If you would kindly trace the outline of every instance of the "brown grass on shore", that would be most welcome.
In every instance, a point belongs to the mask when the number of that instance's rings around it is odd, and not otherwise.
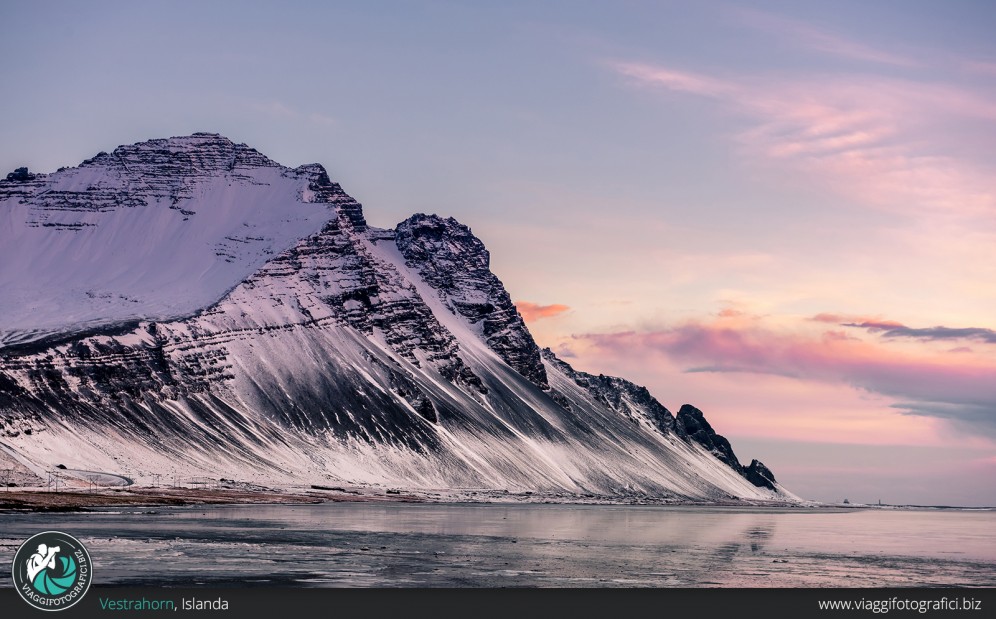
[[[402,496],[380,496],[348,492],[309,491],[305,493],[282,492],[274,490],[161,488],[143,487],[111,490],[103,489],[94,491],[70,490],[61,492],[20,490],[4,492],[0,491],[0,511],[77,511],[98,507],[211,505],[230,504],[311,504],[346,501],[413,501],[416,497]]]

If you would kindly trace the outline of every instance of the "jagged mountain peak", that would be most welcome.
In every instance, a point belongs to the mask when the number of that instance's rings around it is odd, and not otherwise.
[[[165,166],[165,172],[180,175],[205,174],[257,167],[281,167],[277,163],[264,156],[258,151],[242,143],[237,144],[228,138],[214,133],[195,133],[190,135],[156,139],[120,146],[110,153],[102,152],[82,163],[80,167],[102,166],[129,169],[133,166],[142,166],[142,174]]]
[[[443,260],[458,261],[465,265],[486,269],[490,269],[490,254],[482,241],[475,236],[470,228],[451,217],[443,217],[436,214],[416,213],[398,224],[395,229],[399,244],[409,259],[423,262],[427,261],[430,254],[435,254],[437,263]],[[438,273],[439,280],[451,284],[456,279],[467,275],[463,273],[451,271],[447,273]]]
[[[295,173],[308,175],[314,184],[324,187],[328,187],[334,184],[331,180],[326,169],[322,164],[315,163],[301,165],[294,169]]]
[[[409,267],[415,269],[429,285],[436,290],[441,300],[452,312],[465,318],[477,327],[490,348],[513,368],[541,389],[548,389],[549,385],[538,347],[502,283],[490,270],[490,255],[483,242],[474,235],[469,228],[453,219],[419,213],[398,224],[395,230],[396,244]]]

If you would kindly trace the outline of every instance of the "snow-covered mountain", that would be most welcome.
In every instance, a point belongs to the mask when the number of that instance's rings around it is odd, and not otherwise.
[[[289,170],[252,149],[211,133],[128,145],[47,176],[20,169],[0,183],[0,456],[38,475],[56,465],[113,473],[147,483],[155,474],[243,479],[275,484],[342,483],[432,489],[478,489],[702,500],[794,500],[761,462],[741,466],[727,440],[715,433],[699,410],[686,404],[675,417],[644,388],[622,379],[580,372],[536,344],[499,279],[490,271],[488,251],[465,225],[433,215],[416,214],[389,231],[367,226],[360,206],[316,164]]]
[[[278,165],[251,148],[202,133],[186,137],[152,141],[117,148],[112,154],[101,153],[78,166],[51,174],[30,174],[26,169],[10,174],[0,187],[0,321],[0,345],[38,340],[78,332],[81,326],[98,327],[141,319],[167,320],[187,316],[219,300],[225,293],[299,239],[318,231],[330,216],[333,204],[315,202],[307,187],[317,170],[306,167],[291,170]]]

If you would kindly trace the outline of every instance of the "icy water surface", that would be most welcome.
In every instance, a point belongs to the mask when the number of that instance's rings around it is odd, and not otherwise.
[[[907,511],[555,505],[493,505],[330,503],[317,505],[222,506],[66,514],[0,514],[0,586],[9,586],[9,565],[18,544],[34,533],[54,528],[77,536],[90,548],[97,584],[150,585],[414,586],[663,587],[711,586],[780,587],[845,586],[996,586],[996,512],[944,510]]]

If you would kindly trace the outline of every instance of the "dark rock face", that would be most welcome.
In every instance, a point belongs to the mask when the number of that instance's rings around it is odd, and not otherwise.
[[[756,486],[775,490],[775,485],[776,481],[772,472],[762,463],[755,458],[743,473],[746,479]]]
[[[676,419],[676,424],[679,435],[690,441],[700,444],[715,455],[719,459],[738,472],[742,474],[743,470],[728,440],[715,432],[701,411],[695,407],[685,403],[679,410]]]
[[[417,214],[402,222],[396,227],[396,243],[410,268],[417,270],[429,285],[438,291],[440,300],[453,312],[481,325],[482,333],[488,346],[514,369],[542,389],[548,389],[547,376],[540,357],[540,351],[500,280],[490,270],[490,255],[482,242],[472,234],[470,229],[451,218],[444,219],[435,215]]]
[[[281,167],[277,163],[244,144],[236,144],[224,137],[214,133],[195,133],[189,136],[152,140],[118,147],[110,154],[102,152],[80,164],[82,168],[98,166],[144,179],[151,188],[182,191],[189,187],[191,179],[214,176],[223,171],[242,171],[260,167]]]
[[[755,486],[775,490],[775,478],[769,469],[756,459],[752,461],[750,467],[743,467],[735,454],[729,441],[724,437],[716,433],[706,419],[702,411],[693,406],[685,404],[680,409],[676,418],[676,426],[679,435],[691,442],[696,442],[710,451],[719,459],[743,476]]]
[[[331,181],[325,169],[322,165],[315,163],[300,166],[294,169],[294,173],[308,176],[310,180],[309,188],[317,194],[315,201],[334,205],[336,212],[342,217],[348,219],[353,229],[357,231],[366,231],[367,225],[362,210],[362,205],[346,193],[339,184]]]
[[[7,174],[5,178],[0,178],[0,201],[13,197],[23,199],[33,194],[44,182],[46,175],[30,173],[26,167],[18,168],[13,172]]]
[[[630,418],[645,417],[661,432],[665,434],[673,432],[675,428],[675,420],[671,412],[652,396],[646,388],[621,378],[603,375],[595,375],[576,370],[571,366],[557,357],[550,348],[543,348],[542,353],[543,358],[561,370],[577,384],[586,390],[593,398],[617,412]]]
[[[25,182],[33,179],[37,176],[29,172],[27,167],[16,168],[15,171],[7,175],[6,180],[14,182]]]

